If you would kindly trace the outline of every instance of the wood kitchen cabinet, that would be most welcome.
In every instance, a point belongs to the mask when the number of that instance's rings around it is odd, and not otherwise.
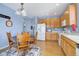
[[[61,47],[64,48],[64,41],[63,37],[61,37],[62,41],[61,39]]]
[[[47,25],[46,23],[47,27],[51,28],[51,20],[52,19],[48,18],[46,20]]]
[[[71,4],[70,6],[69,4],[69,9],[70,21],[70,25],[75,24],[77,24],[77,8],[76,4]]]
[[[50,41],[51,39],[51,32],[46,32],[46,38],[45,36],[46,40]]]
[[[58,41],[59,36],[57,32],[52,32],[51,35],[51,39],[54,41]]]
[[[39,19],[37,23],[40,24],[44,23],[47,24],[47,23],[46,19]]]
[[[51,18],[51,23],[50,23],[52,28],[56,28],[61,27],[61,23],[60,18]]]
[[[51,28],[52,28],[56,27],[54,26],[55,22],[55,18],[50,18],[50,24]]]
[[[46,40],[51,41],[58,41],[59,36],[57,32],[46,32]]]
[[[75,56],[76,54],[76,43],[71,40],[70,39],[65,37],[65,36],[62,35],[61,37],[62,41],[61,40],[62,45],[61,46],[65,54],[65,55],[70,56]]]
[[[41,23],[45,23],[47,27],[51,27],[51,22],[50,18],[46,18],[48,19],[42,19],[38,20],[38,23],[43,24]]]
[[[69,26],[73,24],[77,24],[77,11],[76,4],[70,4],[67,8],[67,9],[61,17],[60,16],[61,22],[61,26],[63,26],[62,23],[65,19],[66,21],[66,25],[64,26]]]
[[[70,20],[69,15],[69,7],[67,7],[67,9],[61,17],[60,16],[61,21],[61,26],[67,26],[70,24],[69,21],[70,23],[69,18]],[[64,25],[62,23],[65,19],[66,22],[63,22],[66,24]]]
[[[68,44],[67,43],[68,53],[67,51],[68,56],[75,56],[76,54],[76,48],[75,48],[72,46]]]
[[[60,18],[48,18],[46,19],[42,19],[38,20],[38,23],[43,24],[41,23],[45,23],[47,27],[52,28],[57,28],[61,27],[61,22]]]
[[[58,27],[56,28],[61,27],[60,25],[61,23],[59,18],[56,18],[58,19],[54,21],[56,21],[55,24],[56,24],[55,27]]]
[[[66,26],[70,25],[70,23],[69,18],[70,20],[69,15],[68,10],[67,10],[64,15],[64,20],[66,20]]]

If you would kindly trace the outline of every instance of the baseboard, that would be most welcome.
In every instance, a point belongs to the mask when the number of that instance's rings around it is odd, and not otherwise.
[[[44,40],[46,41],[57,42],[59,41],[57,40]]]

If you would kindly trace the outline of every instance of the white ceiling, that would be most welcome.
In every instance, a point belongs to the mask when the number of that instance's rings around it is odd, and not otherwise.
[[[66,9],[69,4],[63,3],[58,4],[54,3],[25,3],[24,6],[26,12],[28,16],[37,16],[41,17],[46,16],[54,16],[52,17],[57,16],[63,15],[61,14],[65,11],[63,10],[67,10]],[[19,7],[20,9],[20,4],[18,3],[4,3],[4,5],[5,5],[15,10],[16,11]]]

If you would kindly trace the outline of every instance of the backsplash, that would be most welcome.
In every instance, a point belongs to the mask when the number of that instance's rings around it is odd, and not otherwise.
[[[66,32],[70,33],[75,32],[79,32],[79,26],[77,26],[76,31],[73,31],[71,26],[69,26],[67,27],[56,28],[52,28],[46,27],[46,32],[51,32],[55,31],[60,32]]]
[[[64,27],[63,26],[63,31],[66,32],[70,33],[69,32],[71,33],[74,32],[79,32],[79,26],[77,26],[76,31],[73,31],[71,26],[66,27],[68,28]]]
[[[62,32],[63,30],[63,28],[52,28],[46,27],[46,32],[54,32],[52,31]]]

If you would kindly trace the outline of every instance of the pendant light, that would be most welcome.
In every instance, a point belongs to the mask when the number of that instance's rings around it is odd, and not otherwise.
[[[26,16],[27,16],[27,15],[24,8],[24,3],[21,3],[21,6],[16,12],[17,15]]]

